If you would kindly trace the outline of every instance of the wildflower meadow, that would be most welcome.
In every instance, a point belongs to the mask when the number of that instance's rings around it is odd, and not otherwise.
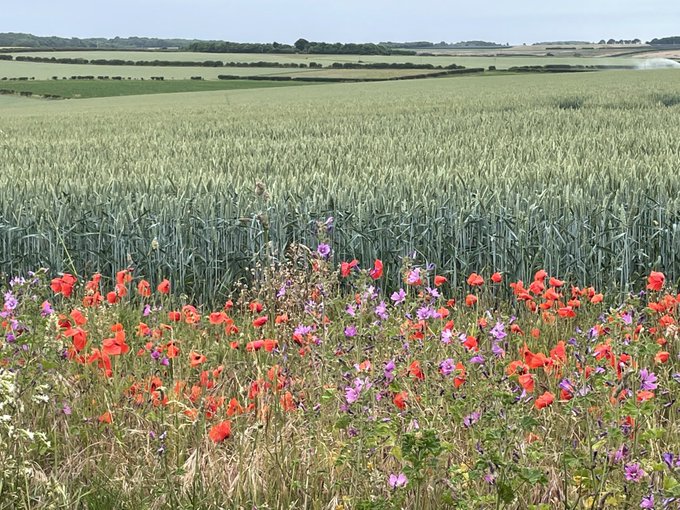
[[[680,293],[662,272],[652,271],[643,284],[626,295],[607,294],[539,269],[530,281],[510,281],[503,272],[474,271],[456,286],[433,265],[404,257],[399,287],[387,290],[381,259],[333,261],[333,244],[321,234],[315,246],[292,245],[285,259],[263,267],[249,285],[240,285],[217,306],[207,306],[174,291],[174,282],[161,277],[150,281],[130,266],[108,276],[35,271],[9,277],[2,290],[2,338],[0,342],[0,508],[292,508],[347,509],[452,508],[531,509],[680,508],[680,432],[677,421],[680,368],[677,318]]]

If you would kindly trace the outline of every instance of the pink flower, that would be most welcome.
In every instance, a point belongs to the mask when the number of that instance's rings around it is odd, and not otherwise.
[[[404,473],[399,473],[398,475],[394,474],[390,474],[389,479],[389,485],[394,489],[405,486],[408,482],[408,480]]]

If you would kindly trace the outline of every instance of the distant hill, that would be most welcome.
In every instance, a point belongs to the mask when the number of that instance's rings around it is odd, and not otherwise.
[[[544,42],[538,42],[531,44],[534,46],[547,46],[568,45],[576,45],[593,44],[592,42],[586,41],[548,41]]]
[[[116,37],[111,39],[103,38],[66,38],[54,36],[37,36],[25,33],[11,33],[0,33],[0,47],[23,47],[45,49],[76,49],[80,48],[87,49],[140,49],[163,48],[185,48],[198,40],[174,39],[165,39],[141,37]]]

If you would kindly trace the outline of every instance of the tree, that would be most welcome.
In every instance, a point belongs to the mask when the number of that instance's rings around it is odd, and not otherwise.
[[[299,51],[302,52],[306,51],[309,47],[310,46],[310,42],[303,38],[299,38],[294,44],[295,48]]]

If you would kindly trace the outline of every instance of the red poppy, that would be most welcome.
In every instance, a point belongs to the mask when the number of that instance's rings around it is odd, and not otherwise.
[[[170,284],[169,280],[165,279],[162,280],[162,281],[157,287],[158,292],[162,294],[169,294],[170,290]]]
[[[108,411],[107,411],[100,415],[98,419],[100,423],[108,424],[112,423],[112,414]]]
[[[191,351],[189,355],[190,365],[193,368],[203,363],[207,360],[206,356],[203,355],[194,351]]]
[[[667,362],[670,356],[669,352],[665,351],[659,351],[655,356],[655,361],[656,363],[660,363],[662,364]]]
[[[225,312],[221,311],[219,312],[214,312],[209,315],[209,320],[210,324],[214,325],[218,325],[224,322],[227,318],[227,316]]]
[[[369,273],[372,279],[376,280],[380,278],[383,274],[383,264],[381,260],[380,259],[376,259],[374,263],[374,268],[369,271]]]
[[[138,284],[137,289],[138,294],[143,297],[149,297],[151,294],[151,288],[149,282],[145,280],[141,280]]]
[[[282,395],[280,399],[280,403],[282,407],[285,411],[293,411],[297,409],[297,406],[290,391],[286,391],[284,395]]]
[[[466,306],[471,307],[475,305],[478,301],[478,297],[472,294],[468,294],[465,299],[466,305]]]
[[[456,370],[458,373],[458,375],[454,377],[454,385],[456,389],[457,389],[466,382],[466,373],[464,365],[460,362],[459,361],[456,365]]]
[[[352,268],[356,267],[359,263],[358,259],[354,259],[350,262],[342,262],[341,265],[341,276],[344,277],[348,277],[352,269]]]
[[[257,301],[254,301],[249,303],[249,310],[253,313],[258,313],[262,312],[263,308],[263,304]]]
[[[543,281],[548,276],[547,272],[543,269],[537,271],[534,276],[534,281]]]
[[[113,304],[117,303],[119,299],[118,295],[115,291],[111,291],[107,293],[106,298],[108,303],[113,305]]]
[[[219,443],[231,436],[231,422],[227,420],[219,423],[215,425],[211,428],[209,432],[209,436],[215,443]]]
[[[561,287],[564,285],[564,281],[562,281],[556,278],[552,277],[550,277],[549,281],[549,285],[553,287]]]
[[[74,276],[68,273],[64,273],[62,277],[52,279],[51,284],[51,289],[57,294],[61,294],[65,297],[70,297],[73,291],[73,288],[77,280]]]
[[[64,334],[67,337],[72,337],[73,341],[73,346],[76,352],[81,352],[85,348],[87,341],[87,332],[77,326],[76,328],[70,328],[65,331]]]
[[[484,281],[484,280],[481,276],[474,272],[468,277],[467,281],[468,285],[473,286],[479,286],[483,285]]]
[[[168,320],[172,322],[179,322],[181,319],[181,312],[177,311],[172,311],[168,312]]]
[[[416,360],[411,363],[409,367],[409,374],[414,377],[415,377],[419,380],[424,380],[425,376],[421,368],[419,361]]]
[[[125,343],[125,331],[117,331],[113,338],[107,338],[103,340],[102,348],[102,352],[107,355],[111,356],[116,355],[126,354],[130,350],[129,346]]]
[[[551,393],[546,391],[540,396],[536,399],[535,404],[535,409],[542,409],[551,405],[554,401],[554,395]]]
[[[400,392],[396,393],[393,398],[393,403],[399,408],[397,409],[404,410],[406,407],[406,403],[408,399],[408,394],[405,390]]]
[[[491,278],[490,278],[492,282],[497,284],[501,282],[502,280],[502,276],[500,272],[496,272],[492,274]]]
[[[439,287],[448,281],[446,277],[440,275],[436,275],[434,279],[435,286]]]
[[[132,276],[129,269],[125,269],[117,272],[116,277],[116,283],[119,285],[124,285],[132,281]]]
[[[529,393],[533,393],[535,384],[534,376],[531,374],[524,374],[519,376],[519,382],[525,391]]]
[[[647,289],[654,291],[660,291],[664,284],[665,280],[665,276],[662,272],[658,272],[652,271],[649,276],[648,279]]]
[[[265,316],[261,316],[261,317],[256,318],[252,323],[255,328],[259,328],[263,326],[267,323],[269,317]]]

